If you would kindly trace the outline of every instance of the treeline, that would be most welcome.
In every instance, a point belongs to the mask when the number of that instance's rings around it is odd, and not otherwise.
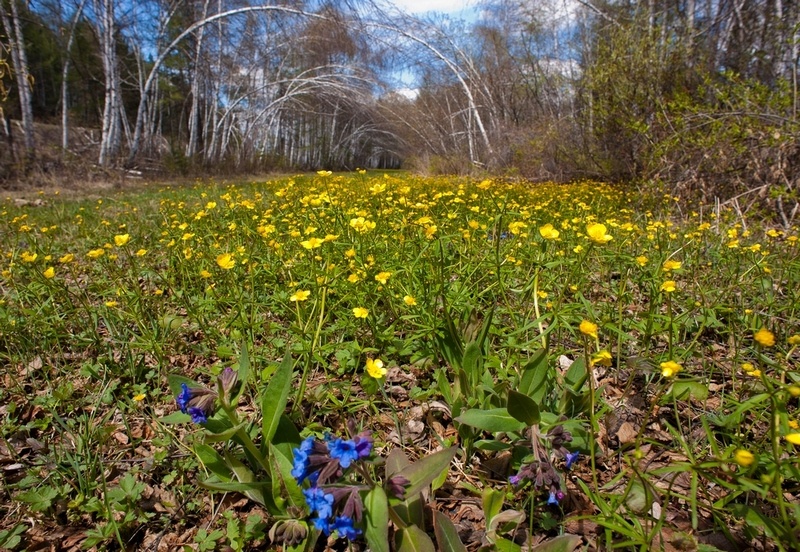
[[[414,17],[372,0],[325,1],[167,0],[1,0],[0,91],[4,152],[0,157],[6,176],[38,166],[47,150],[36,144],[35,122],[55,125],[62,131],[57,158],[70,160],[72,128],[93,129],[94,142],[83,144],[99,167],[151,168],[194,173],[285,169],[406,167],[434,172],[490,171],[536,179],[568,180],[587,177],[632,182],[660,181],[671,192],[776,199],[788,224],[797,197],[797,81],[800,5],[790,0],[484,0],[477,18],[468,21]],[[414,80],[413,91],[402,91],[396,79]]]

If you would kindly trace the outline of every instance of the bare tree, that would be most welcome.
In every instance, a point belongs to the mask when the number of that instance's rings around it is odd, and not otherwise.
[[[9,39],[10,51],[15,73],[15,78],[19,96],[26,164],[30,164],[35,159],[35,135],[31,94],[32,78],[29,72],[25,43],[22,31],[17,0],[9,0],[10,15],[5,9],[0,9],[0,20]]]

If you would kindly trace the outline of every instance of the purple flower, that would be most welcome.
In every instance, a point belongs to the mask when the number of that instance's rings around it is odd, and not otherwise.
[[[372,439],[369,437],[356,436],[353,440],[347,440],[338,438],[328,441],[328,447],[331,458],[338,460],[341,467],[347,469],[351,463],[360,459],[366,458],[370,455],[372,447]]]
[[[509,477],[509,483],[515,486],[519,484],[522,478],[518,475],[516,474]]]
[[[331,527],[332,530],[336,530],[340,536],[349,540],[354,540],[361,534],[361,530],[354,527],[354,522],[352,518],[345,516],[337,516]]]
[[[551,490],[549,496],[547,503],[549,505],[558,505],[558,499],[557,494],[556,492]]]
[[[580,454],[579,452],[575,452],[571,453],[567,453],[565,459],[566,457],[566,469],[570,469],[573,463],[579,458]]]

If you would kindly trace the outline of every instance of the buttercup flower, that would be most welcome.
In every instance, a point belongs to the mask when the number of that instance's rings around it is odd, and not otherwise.
[[[676,289],[676,285],[675,281],[671,280],[667,280],[661,285],[660,289],[666,293],[671,293],[675,291]]]
[[[403,299],[404,303],[409,306],[415,306],[417,303],[416,299],[413,296],[409,295],[405,295]]]
[[[375,379],[379,379],[385,376],[388,370],[384,366],[383,361],[379,359],[368,358],[366,362],[366,366],[365,368],[368,374]]]
[[[591,241],[600,244],[604,244],[613,239],[613,237],[607,233],[607,229],[605,225],[600,223],[588,224],[586,229],[587,235]]]
[[[104,255],[106,251],[102,248],[97,248],[89,251],[87,254],[88,257],[94,259],[98,258]]]
[[[375,280],[382,284],[386,284],[389,277],[391,277],[391,272],[382,271],[376,275],[375,276]]]
[[[597,340],[598,336],[597,332],[598,330],[598,326],[590,321],[585,319],[580,323],[579,328],[580,332]]]
[[[773,333],[767,329],[762,327],[754,334],[754,338],[756,342],[765,347],[771,347],[775,345],[775,337]]]
[[[755,460],[755,456],[750,452],[746,450],[742,449],[737,449],[734,454],[734,459],[736,463],[743,467],[748,467],[753,464]]]
[[[304,301],[308,299],[310,295],[310,291],[306,290],[298,290],[290,296],[289,300],[293,302],[299,302]]]
[[[794,432],[796,433],[790,433],[785,436],[786,441],[787,441],[795,445],[800,445],[800,433]]]
[[[126,245],[130,240],[130,235],[126,233],[127,234],[123,234],[114,236],[114,241],[116,246],[118,247],[122,247]]]
[[[357,318],[367,318],[369,311],[368,309],[361,307],[356,307],[352,309],[353,315]]]
[[[608,367],[612,366],[612,356],[610,352],[606,350],[602,350],[593,354],[591,358],[591,365],[597,365],[597,364]]]
[[[662,377],[669,378],[674,376],[682,370],[682,366],[678,363],[674,361],[670,360],[665,362],[659,363],[662,371]]]
[[[560,232],[554,228],[552,224],[548,223],[539,228],[539,232],[542,238],[549,240],[558,239]]]
[[[54,267],[50,266],[42,273],[45,278],[48,279],[52,279],[55,275],[55,271]]]
[[[233,257],[230,253],[224,253],[217,256],[216,261],[217,265],[221,268],[225,270],[231,269],[235,266],[236,262]]]
[[[324,242],[324,240],[314,237],[309,239],[301,242],[302,247],[309,250],[320,247]]]
[[[635,260],[637,264],[641,267],[645,266],[648,262],[648,258],[645,256],[637,256]]]
[[[669,272],[673,270],[677,270],[681,268],[682,264],[680,261],[668,260],[663,263],[662,268],[663,272]]]

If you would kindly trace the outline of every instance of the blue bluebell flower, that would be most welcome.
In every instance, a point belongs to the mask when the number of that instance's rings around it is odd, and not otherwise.
[[[337,516],[334,522],[331,526],[331,529],[337,531],[340,537],[350,540],[354,540],[363,532],[359,529],[354,527],[354,520],[347,516]]]
[[[549,497],[547,503],[549,505],[558,505],[558,499],[556,493],[556,492],[551,490],[549,494]]]
[[[177,404],[181,412],[190,415],[194,423],[203,423],[207,422],[209,416],[213,414],[216,405],[217,393],[211,390],[201,386],[190,386],[186,383],[181,383],[181,391],[176,398]]]
[[[312,513],[316,513],[318,518],[325,520],[329,519],[333,514],[334,495],[330,493],[326,493],[323,489],[316,487],[312,487],[302,491],[308,505]]]
[[[314,437],[308,437],[301,442],[300,447],[293,449],[293,453],[294,460],[291,475],[300,483],[308,476],[309,460],[309,455],[313,449]]]
[[[571,453],[567,453],[565,459],[566,457],[566,469],[570,469],[573,463],[579,458],[580,454],[579,452],[575,452]]]

